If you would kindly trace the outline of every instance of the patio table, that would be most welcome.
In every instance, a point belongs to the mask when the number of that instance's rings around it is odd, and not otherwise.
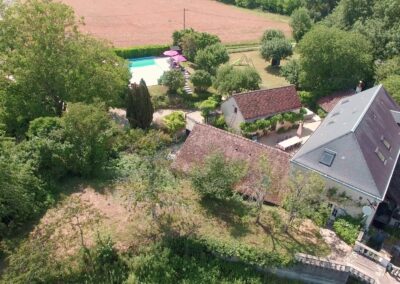
[[[285,151],[287,149],[290,147],[297,145],[301,143],[301,139],[297,136],[294,136],[277,144],[277,147]]]

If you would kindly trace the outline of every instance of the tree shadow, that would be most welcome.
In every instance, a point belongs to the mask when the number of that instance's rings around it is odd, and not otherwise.
[[[276,250],[276,245],[277,241],[275,237],[275,231],[271,228],[270,228],[262,223],[261,222],[257,222],[257,226],[258,224],[263,230],[270,238],[272,243],[272,246],[273,250]]]
[[[240,237],[244,236],[250,232],[249,226],[242,218],[250,214],[252,209],[249,205],[247,205],[242,201],[238,199],[233,199],[223,200],[212,198],[201,198],[200,205],[205,209],[207,214],[217,218],[225,223],[229,226],[230,232],[233,237]]]
[[[281,66],[276,66],[268,65],[264,70],[268,73],[275,76],[281,76],[280,74]]]

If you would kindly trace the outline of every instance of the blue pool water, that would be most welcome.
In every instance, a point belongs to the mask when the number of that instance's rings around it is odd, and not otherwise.
[[[129,60],[129,67],[142,67],[154,65],[156,64],[154,58],[155,57],[142,57],[144,58],[130,59]]]

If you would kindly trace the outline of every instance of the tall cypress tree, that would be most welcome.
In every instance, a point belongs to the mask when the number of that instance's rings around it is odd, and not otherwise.
[[[126,103],[127,105],[127,118],[129,121],[132,128],[136,128],[138,127],[144,129],[148,128],[152,122],[154,109],[152,104],[150,95],[148,89],[144,80],[142,79],[139,85],[135,84],[131,84],[129,90]]]

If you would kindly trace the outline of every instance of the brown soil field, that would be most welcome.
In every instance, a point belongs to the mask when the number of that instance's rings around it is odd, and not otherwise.
[[[170,43],[172,32],[183,28],[183,10],[186,9],[186,28],[194,28],[195,30],[217,34],[224,43],[233,43],[251,41],[259,39],[263,31],[269,28],[281,29],[287,36],[290,36],[290,27],[285,19],[277,15],[268,16],[227,5],[211,0],[89,0],[60,0],[73,7],[77,15],[84,18],[85,25],[81,29],[99,38],[103,38],[110,41],[117,47],[123,47],[139,45]]]

